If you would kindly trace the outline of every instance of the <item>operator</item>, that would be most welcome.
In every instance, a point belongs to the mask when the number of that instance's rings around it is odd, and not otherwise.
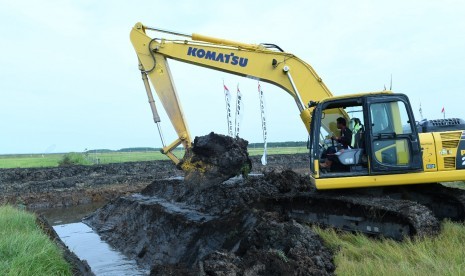
[[[340,146],[336,145],[331,146],[326,150],[326,154],[323,154],[323,156],[326,155],[325,162],[320,164],[320,168],[330,169],[333,164],[333,162],[337,160],[336,151],[343,149],[347,149],[351,145],[352,137],[352,132],[347,126],[346,118],[340,117],[336,120],[337,125],[337,129],[341,130],[341,135],[338,137],[334,136],[334,135],[330,138],[340,144]]]

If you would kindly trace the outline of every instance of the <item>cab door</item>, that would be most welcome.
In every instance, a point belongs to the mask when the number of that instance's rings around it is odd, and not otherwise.
[[[408,98],[402,94],[393,94],[391,95],[373,96],[367,97],[366,106],[367,113],[366,115],[369,123],[366,127],[368,141],[367,145],[370,156],[370,173],[375,174],[398,173],[416,171],[422,170],[422,156],[420,144],[413,114]]]

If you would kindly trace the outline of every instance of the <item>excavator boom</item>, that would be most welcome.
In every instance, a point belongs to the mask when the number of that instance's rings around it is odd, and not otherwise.
[[[187,124],[171,74],[167,59],[173,59],[178,61],[208,68],[250,78],[273,84],[281,88],[293,97],[300,112],[300,116],[306,128],[310,133],[311,109],[307,107],[310,102],[332,97],[332,94],[311,66],[292,54],[267,48],[267,45],[258,45],[248,44],[196,34],[189,35],[147,27],[138,22],[131,31],[130,38],[138,57],[142,74],[146,74],[155,88],[156,92],[178,135],[178,139],[169,146],[164,146],[163,153],[168,153],[180,144],[188,148],[190,145],[191,139]],[[154,30],[189,38],[184,40],[152,39],[146,34],[146,30]],[[329,124],[340,116],[345,116],[343,110],[339,110],[334,114],[329,114],[323,123],[324,127],[330,128]],[[179,162],[174,156],[167,155],[174,161]]]

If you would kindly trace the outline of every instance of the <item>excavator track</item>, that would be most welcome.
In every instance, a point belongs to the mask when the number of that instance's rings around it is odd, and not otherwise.
[[[366,234],[401,240],[407,237],[436,235],[440,229],[440,223],[431,210],[425,206],[414,201],[367,195],[350,195],[334,193],[313,192],[296,195],[270,198],[261,201],[260,207],[281,212],[290,218],[303,223],[317,224],[326,227],[331,227],[347,231],[361,232]]]
[[[378,188],[353,189],[341,191],[319,191],[269,198],[261,201],[261,207],[282,212],[290,218],[300,222],[320,225],[348,231],[360,232],[375,236],[381,236],[397,240],[401,240],[406,237],[436,235],[440,229],[440,221],[446,219],[459,222],[465,221],[465,190],[445,186],[438,183],[433,184],[398,186]]]
[[[387,197],[394,199],[399,199],[413,201],[428,207],[439,220],[450,219],[448,220],[460,222],[465,221],[465,190],[456,188],[447,187],[438,183],[434,183],[430,184],[401,186],[395,186],[382,188],[362,189],[355,191],[354,189],[355,194],[361,194],[374,196]]]

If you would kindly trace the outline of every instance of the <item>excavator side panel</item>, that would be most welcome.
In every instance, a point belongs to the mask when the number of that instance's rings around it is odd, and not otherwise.
[[[439,171],[451,171],[456,170],[465,169],[465,132],[461,130],[457,131],[436,132],[432,133],[435,143],[435,153],[437,157],[437,166]]]
[[[423,170],[426,172],[433,172],[438,170],[438,164],[436,151],[435,140],[433,134],[434,133],[420,133],[419,136],[421,146],[423,153]]]
[[[419,135],[421,146],[423,153],[423,162],[424,166],[423,170],[426,172],[445,171],[458,170],[465,169],[465,131],[460,130],[458,131],[420,133]]]

